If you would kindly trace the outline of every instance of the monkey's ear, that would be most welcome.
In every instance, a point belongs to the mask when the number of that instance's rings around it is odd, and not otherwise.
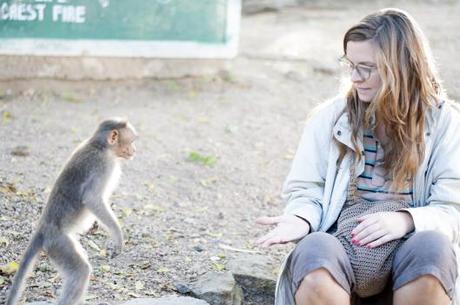
[[[113,145],[117,143],[118,142],[119,134],[118,130],[115,130],[115,129],[110,132],[108,137],[107,140],[110,145]]]

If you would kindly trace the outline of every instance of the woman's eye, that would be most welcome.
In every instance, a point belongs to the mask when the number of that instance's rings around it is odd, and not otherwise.
[[[358,69],[363,72],[366,73],[370,73],[372,70],[372,68],[367,66],[357,66],[357,70]]]

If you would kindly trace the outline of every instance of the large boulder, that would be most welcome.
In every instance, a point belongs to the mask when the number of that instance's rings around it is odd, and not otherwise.
[[[190,284],[191,295],[206,301],[211,305],[243,305],[243,293],[241,288],[236,284],[235,280],[230,272],[219,273],[215,272],[210,272],[201,277],[199,280]]]

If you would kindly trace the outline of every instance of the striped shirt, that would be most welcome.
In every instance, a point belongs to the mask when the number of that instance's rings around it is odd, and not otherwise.
[[[412,201],[412,195],[413,191],[409,182],[406,188],[398,192],[390,192],[389,188],[391,181],[387,174],[387,173],[382,164],[383,162],[384,152],[382,146],[375,137],[373,130],[366,130],[364,133],[363,140],[365,156],[365,171],[358,177],[357,186],[357,195],[364,199],[372,201],[383,200],[399,200]]]

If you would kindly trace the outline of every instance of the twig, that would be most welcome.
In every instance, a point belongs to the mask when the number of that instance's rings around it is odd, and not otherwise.
[[[221,249],[233,251],[239,252],[250,253],[257,254],[255,253],[260,253],[260,251],[254,250],[240,249],[229,246],[223,244],[219,244],[219,246]]]

